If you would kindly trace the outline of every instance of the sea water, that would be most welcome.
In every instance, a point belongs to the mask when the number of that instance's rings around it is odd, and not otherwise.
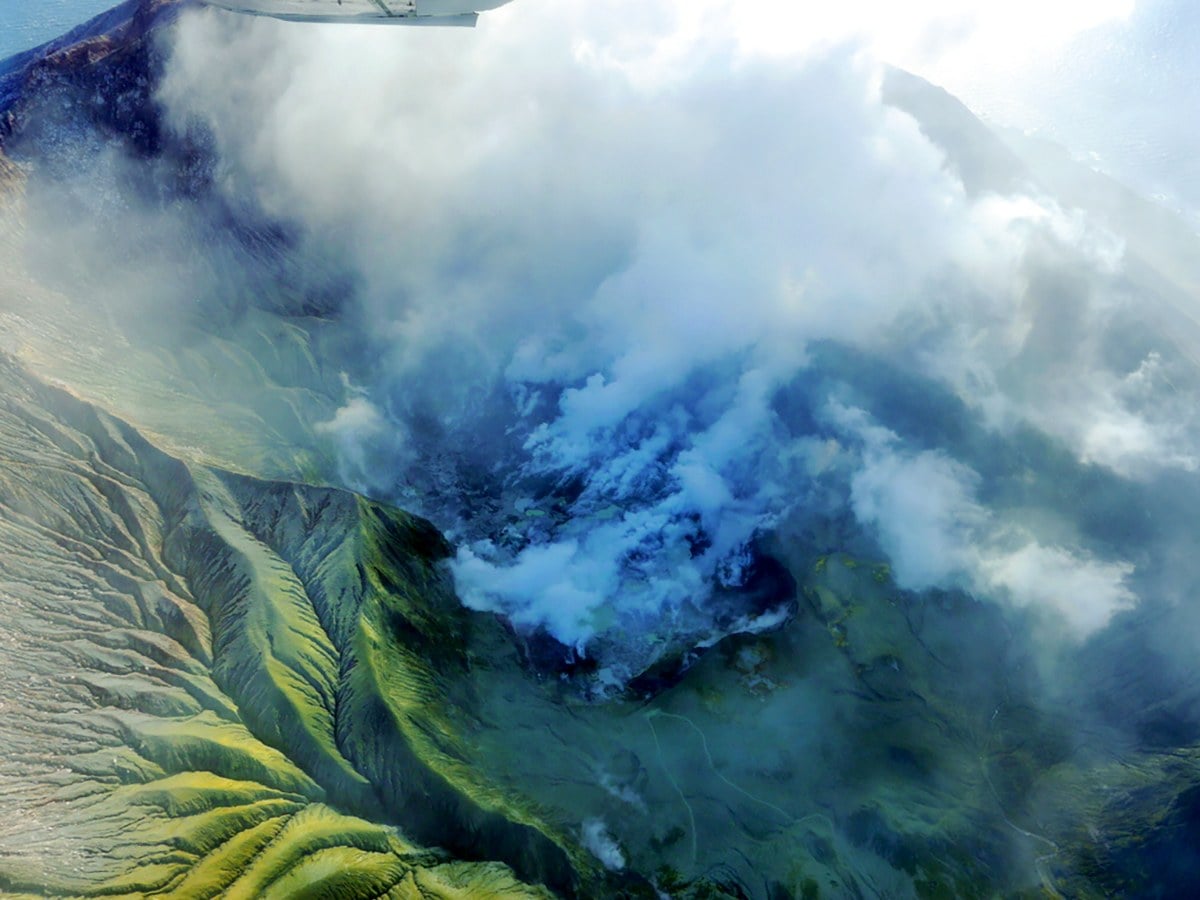
[[[0,0],[0,59],[25,51],[52,39],[94,16],[116,5],[119,0],[40,0],[36,3],[31,3],[26,0]]]

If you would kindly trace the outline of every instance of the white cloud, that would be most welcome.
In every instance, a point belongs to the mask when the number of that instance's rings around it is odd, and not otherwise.
[[[1058,547],[1044,547],[1036,543],[1030,543],[1013,552],[991,557],[983,560],[982,575],[985,584],[1006,593],[1015,603],[1048,611],[1076,637],[1084,638],[1104,628],[1114,615],[1135,605],[1137,598],[1126,584],[1134,568],[1126,562],[1103,563],[1076,555]]]
[[[626,863],[624,855],[616,841],[608,831],[606,825],[600,819],[589,819],[583,823],[581,837],[582,845],[591,852],[608,870],[619,871],[624,869]]]
[[[1138,599],[1128,584],[1135,567],[1126,561],[1102,561],[1067,547],[1042,545],[1019,524],[983,506],[976,497],[981,480],[974,470],[938,451],[905,451],[898,436],[878,426],[861,410],[833,404],[827,413],[851,442],[859,441],[862,458],[851,479],[850,502],[857,518],[873,532],[891,561],[897,584],[909,589],[957,586],[988,596],[998,596],[1019,607],[1035,609],[1041,616],[1047,634],[1072,640],[1083,640],[1105,627],[1116,613],[1132,608]]]
[[[344,484],[361,493],[373,493],[390,487],[405,464],[412,461],[412,451],[403,425],[390,420],[366,397],[347,383],[348,399],[329,422],[318,422],[314,427],[317,434],[331,437],[337,446],[339,475]]]
[[[505,613],[516,625],[524,627],[544,626],[561,640],[580,649],[594,631],[593,616],[613,594],[619,582],[612,554],[590,555],[582,551],[578,541],[569,540],[528,548],[514,563],[497,565],[484,557],[495,548],[485,542],[460,550],[453,566],[464,604],[479,610]]]
[[[857,519],[877,530],[881,543],[887,550],[898,581],[905,586],[918,589],[953,583],[972,567],[975,557],[974,534],[985,514],[973,498],[973,489],[978,477],[966,467],[936,452],[924,452],[908,457],[868,451],[862,469],[852,477],[850,499]]]
[[[860,41],[881,58],[946,83],[965,73],[972,60],[977,70],[1015,69],[1025,61],[1060,49],[1077,34],[1106,23],[1125,19],[1134,9],[1134,0],[1063,0],[1050,4],[1029,0],[963,3],[959,0],[926,0],[900,5],[880,0],[849,0],[836,4],[771,4],[766,0],[740,0],[723,8],[745,48],[787,56],[825,43]]]
[[[595,634],[702,607],[713,582],[736,571],[750,541],[804,497],[805,452],[784,442],[773,401],[776,390],[804,374],[811,342],[834,339],[914,360],[1004,425],[1027,420],[1071,442],[1081,457],[1130,468],[1144,460],[1170,460],[1149,404],[1134,405],[1100,358],[1101,333],[1118,307],[1123,248],[1107,231],[1041,197],[970,197],[911,119],[880,102],[878,66],[853,48],[820,49],[802,40],[780,60],[752,39],[753,5],[520,1],[486,17],[479,30],[297,28],[204,12],[184,16],[161,97],[176,123],[201,122],[221,152],[223,189],[306,227],[308,239],[340,254],[364,285],[357,312],[368,323],[378,379],[323,429],[342,442],[346,481],[377,490],[402,478],[415,453],[409,429],[432,427],[421,437],[444,469],[465,453],[502,488],[501,507],[522,490],[568,493],[566,515],[513,525],[460,508],[443,520],[465,543],[454,568],[465,601],[581,647]],[[976,475],[944,452],[905,450],[902,437],[858,430],[863,449],[847,495],[861,521],[876,530],[903,583],[917,587],[961,579],[980,586],[987,556],[980,548],[998,528],[976,498]],[[794,32],[879,42],[889,35],[940,59],[1016,26],[1034,7],[977,8],[969,19],[942,3],[906,38],[879,6],[880,25],[863,38],[851,20],[794,22]],[[1039,265],[1064,272],[1081,285],[1070,310],[1035,284]],[[1056,39],[1125,9],[1118,3],[1073,9],[1050,28]],[[252,71],[254,79],[215,79],[212,71]]]
[[[654,84],[686,75],[706,48],[730,42],[740,60],[768,57],[783,62],[848,45],[859,46],[876,57],[947,85],[950,89],[997,86],[1036,61],[1058,58],[1078,36],[1102,26],[1126,22],[1135,9],[1136,0],[1057,0],[1052,5],[1034,0],[1019,0],[963,3],[959,0],[919,0],[901,5],[881,0],[846,0],[840,3],[778,3],[771,0],[662,0],[656,3],[607,3],[592,15],[578,17],[607,39],[580,40],[576,52],[589,62],[619,70],[639,83]],[[524,10],[509,8],[501,12],[504,19],[520,19]]]

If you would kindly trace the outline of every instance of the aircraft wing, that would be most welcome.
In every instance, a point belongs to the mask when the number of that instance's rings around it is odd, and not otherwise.
[[[414,25],[455,25],[474,26],[478,13],[506,4],[510,0],[203,0],[209,5],[247,14],[273,17],[292,21]]]

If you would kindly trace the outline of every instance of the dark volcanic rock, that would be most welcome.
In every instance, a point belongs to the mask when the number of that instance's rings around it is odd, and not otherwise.
[[[59,39],[0,64],[0,146],[8,149],[24,140],[37,140],[43,151],[50,127],[75,129],[86,123],[123,137],[139,154],[150,155],[162,151],[161,128],[151,95],[163,62],[158,30],[191,4],[190,0],[130,0]],[[54,116],[45,116],[52,105],[58,108]]]

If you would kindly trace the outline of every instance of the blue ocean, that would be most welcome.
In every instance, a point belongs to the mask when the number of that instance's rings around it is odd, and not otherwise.
[[[4,58],[39,45],[67,31],[72,27],[115,5],[114,0],[43,0],[37,3],[30,3],[25,0],[0,0],[0,58]]]

